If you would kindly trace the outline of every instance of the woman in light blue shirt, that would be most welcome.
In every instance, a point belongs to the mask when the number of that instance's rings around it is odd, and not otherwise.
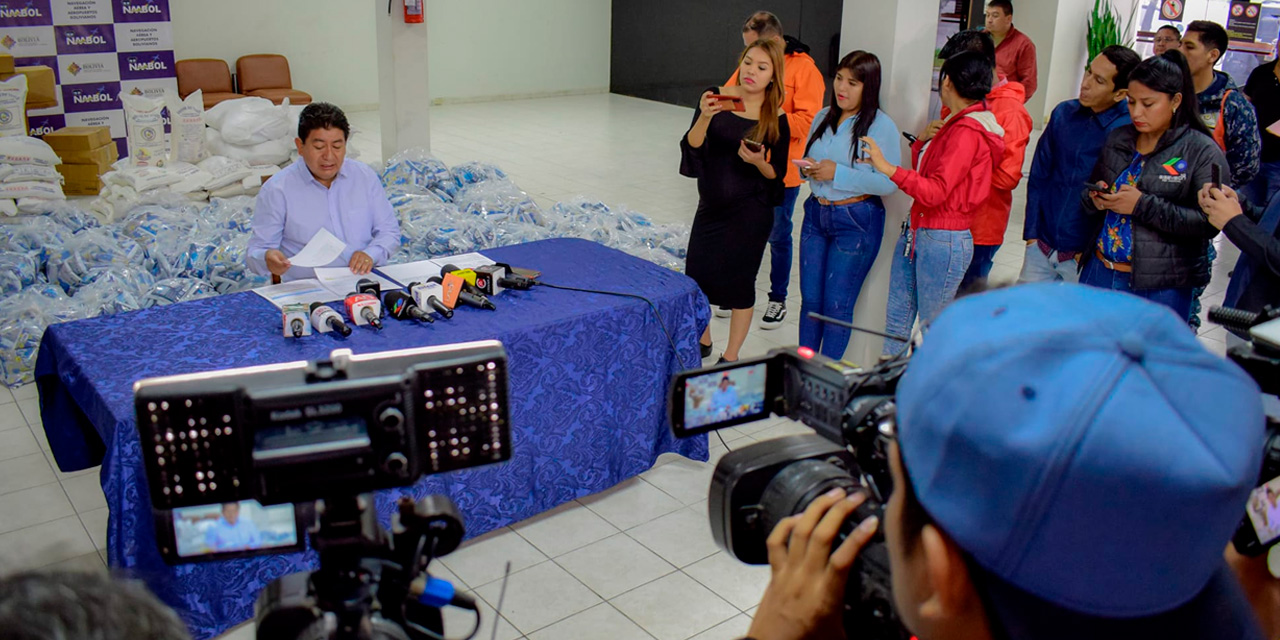
[[[842,359],[850,337],[850,330],[808,318],[813,312],[850,322],[861,287],[878,254],[884,230],[885,210],[881,197],[896,191],[895,183],[859,158],[860,139],[868,135],[879,144],[891,164],[900,162],[899,130],[891,118],[880,109],[881,65],[875,54],[856,50],[841,59],[833,83],[833,104],[816,114],[804,159],[800,161],[802,175],[809,181],[812,196],[805,201],[800,250],[801,317],[799,327],[799,343],[834,359]]]

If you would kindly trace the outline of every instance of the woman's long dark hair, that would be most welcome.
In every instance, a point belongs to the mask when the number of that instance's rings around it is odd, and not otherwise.
[[[845,70],[852,74],[854,80],[862,84],[861,104],[852,131],[852,159],[857,159],[860,139],[868,135],[870,129],[876,118],[880,105],[881,67],[878,57],[866,51],[856,50],[846,55],[840,62],[836,71]],[[834,84],[829,109],[820,127],[816,129],[806,145],[805,153],[807,157],[812,146],[829,129],[833,134],[837,131],[843,111],[836,103]]]
[[[1139,63],[1130,74],[1129,79],[1130,86],[1134,83],[1139,83],[1153,90],[1172,97],[1181,93],[1181,103],[1175,111],[1170,125],[1171,129],[1185,125],[1208,136],[1213,136],[1201,119],[1197,96],[1192,76],[1184,56],[1179,50],[1174,49]]]

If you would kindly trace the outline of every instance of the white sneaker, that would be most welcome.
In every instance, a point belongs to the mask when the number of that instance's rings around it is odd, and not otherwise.
[[[785,303],[780,302],[770,301],[763,316],[760,321],[758,326],[764,330],[772,330],[781,327],[787,314]]]
[[[716,307],[714,310],[714,316],[720,318],[729,318],[732,314],[732,310],[724,307]]]

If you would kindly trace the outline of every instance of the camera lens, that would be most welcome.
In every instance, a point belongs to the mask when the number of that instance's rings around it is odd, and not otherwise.
[[[779,472],[769,483],[762,494],[760,502],[762,524],[765,531],[771,532],[782,519],[801,513],[817,498],[834,489],[842,489],[851,494],[862,490],[858,480],[847,470],[830,462],[809,459],[792,463]],[[877,512],[879,506],[869,497],[841,527],[833,546],[838,546],[861,521]]]

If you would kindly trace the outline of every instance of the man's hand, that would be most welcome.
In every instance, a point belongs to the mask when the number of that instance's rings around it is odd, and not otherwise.
[[[836,163],[829,159],[825,159],[815,163],[807,169],[807,175],[811,180],[821,182],[829,182],[834,179],[836,171]]]
[[[1243,211],[1236,192],[1229,186],[1214,187],[1210,184],[1206,183],[1198,193],[1199,204],[1209,221],[1215,228],[1222,230],[1230,220],[1237,216],[1242,215]]]
[[[268,269],[273,275],[282,276],[291,268],[291,263],[282,251],[275,249],[271,249],[266,252],[264,257]]]
[[[353,254],[349,263],[349,267],[354,274],[359,275],[368,274],[372,269],[374,265],[373,259],[367,254],[361,251],[358,251]]]
[[[926,141],[930,140],[934,137],[944,124],[942,120],[933,120],[926,127],[917,137],[919,141]]]
[[[861,549],[874,535],[879,522],[874,516],[863,521],[838,548],[832,550],[832,544],[841,526],[866,498],[861,494],[846,498],[845,491],[837,489],[813,501],[803,514],[785,519],[776,526],[767,542],[772,578],[755,615],[748,635],[757,640],[839,639],[845,637],[841,616],[848,574]]]

